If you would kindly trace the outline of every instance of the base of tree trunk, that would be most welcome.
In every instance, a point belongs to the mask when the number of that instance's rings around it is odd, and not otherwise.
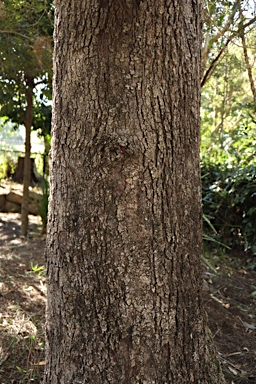
[[[19,157],[18,160],[17,166],[15,172],[13,176],[13,180],[19,183],[21,183],[23,182],[24,172],[24,157]],[[31,161],[30,168],[31,169],[30,184],[32,185],[36,184],[41,181],[42,177],[37,173],[35,162],[33,158],[31,158],[30,161]]]

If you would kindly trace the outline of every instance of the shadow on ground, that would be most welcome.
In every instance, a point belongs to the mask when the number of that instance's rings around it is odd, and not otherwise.
[[[44,260],[45,237],[40,236],[40,220],[36,217],[30,217],[30,235],[28,239],[21,239],[20,234],[20,214],[0,214],[0,357],[0,384],[29,383],[39,384],[42,377],[44,365],[44,315],[46,298],[45,277],[41,273]],[[248,384],[256,383],[256,276],[256,272],[243,265],[243,254],[240,261],[231,257],[225,256],[222,260],[218,257],[210,262],[216,267],[215,271],[204,264],[204,277],[205,281],[204,300],[209,322],[218,351],[224,374],[228,384]]]
[[[40,219],[33,216],[29,217],[29,235],[27,239],[20,237],[20,214],[6,214],[0,213],[0,346],[0,384],[28,383],[40,383],[40,379],[42,375],[44,363],[44,325],[46,294],[45,279],[43,272],[44,259],[45,237],[40,236]]]

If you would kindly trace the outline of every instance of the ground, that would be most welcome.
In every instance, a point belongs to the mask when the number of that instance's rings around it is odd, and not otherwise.
[[[0,384],[37,383],[41,382],[44,365],[44,317],[46,298],[45,278],[42,268],[44,260],[45,236],[40,235],[40,218],[30,215],[30,226],[29,237],[25,239],[20,237],[20,214],[0,214],[0,342]],[[215,343],[217,347],[222,367],[228,384],[237,384],[256,383],[256,310],[256,273],[253,269],[253,260],[244,254],[232,255],[220,255],[211,253],[211,256],[207,255],[207,265],[203,262],[204,278],[204,299],[210,325]]]
[[[256,272],[252,270],[253,262],[251,258],[247,259],[247,255],[243,253],[239,253],[239,258],[235,257],[232,252],[231,255],[225,255],[213,258],[213,263],[218,265],[216,272],[204,265],[204,275],[205,283],[204,296],[205,306],[208,316],[208,320],[218,352],[224,375],[228,384],[237,384],[256,383],[256,276]]]

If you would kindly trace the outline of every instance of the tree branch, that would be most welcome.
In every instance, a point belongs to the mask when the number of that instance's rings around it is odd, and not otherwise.
[[[241,6],[241,2],[240,1],[239,8],[240,21],[241,29],[240,35],[241,39],[243,48],[245,63],[248,74],[250,85],[254,101],[254,105],[256,108],[256,90],[253,77],[252,70],[248,54],[248,50],[245,37],[243,21],[243,15]]]
[[[234,19],[234,17],[238,8],[239,2],[239,0],[237,0],[234,6],[233,12],[229,16],[227,21],[221,30],[210,40],[210,45],[209,42],[209,38],[207,43],[207,41],[206,41],[202,51],[202,67],[204,70],[206,63],[207,59],[209,55],[211,49],[214,43],[218,41],[228,30]]]
[[[29,40],[33,39],[32,38],[27,36],[15,31],[7,30],[0,30],[0,33],[7,34],[13,34]]]
[[[219,60],[222,55],[226,49],[229,43],[231,42],[232,38],[230,37],[226,42],[225,44],[214,59],[212,61],[209,67],[205,73],[201,82],[201,87],[203,87],[206,82],[207,82],[213,71],[216,64]]]
[[[237,30],[232,33],[229,37],[224,45],[210,64],[209,67],[203,76],[201,83],[201,87],[205,86],[204,85],[208,80],[211,75],[216,64],[219,60],[222,55],[225,51],[229,43],[236,37],[240,35],[242,30],[243,30],[243,33],[247,27],[248,27],[256,21],[256,15],[255,17],[245,24],[240,24]]]

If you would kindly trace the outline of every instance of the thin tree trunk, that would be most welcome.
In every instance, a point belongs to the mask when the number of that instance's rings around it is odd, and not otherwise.
[[[220,60],[220,59],[228,46],[233,40],[235,38],[241,34],[241,30],[243,31],[248,27],[253,24],[256,20],[256,17],[255,17],[245,24],[239,26],[238,30],[234,31],[227,39],[224,45],[219,51],[215,57],[211,62],[207,70],[203,71],[205,69],[205,65],[203,62],[202,69],[202,77],[201,86],[202,88],[209,79],[214,71],[216,65]],[[206,48],[203,49],[206,50]]]
[[[202,49],[202,73],[204,73],[205,67],[213,46],[216,43],[221,39],[230,28],[234,20],[234,18],[238,9],[240,0],[236,0],[234,3],[232,12],[229,16],[225,24],[219,28],[217,33],[212,37],[210,39],[207,35],[206,41],[205,39],[204,45]],[[208,19],[210,19],[210,15],[208,15]]]
[[[201,195],[199,149],[200,144],[199,131],[201,24],[201,1],[149,0],[140,1],[70,0],[66,2],[56,1],[55,32],[55,65],[51,183],[51,191],[47,248],[48,299],[47,310],[47,333],[45,384],[133,384],[194,383],[215,384],[224,382],[206,323],[202,306],[200,259],[202,234],[201,221]]]
[[[33,119],[33,95],[34,79],[28,76],[26,78],[26,83],[27,87],[26,92],[26,100],[27,104],[26,108],[25,125],[25,152],[24,165],[23,188],[23,196],[21,210],[21,232],[22,236],[27,236],[29,220],[28,221],[29,209],[29,188],[31,177],[31,169],[30,171],[31,163],[30,159],[31,147],[31,131]]]
[[[49,175],[49,154],[51,145],[50,142],[50,135],[46,135],[43,137],[44,141],[44,146],[43,163],[43,173],[44,177],[50,176]]]
[[[256,107],[256,90],[255,86],[252,72],[252,68],[250,64],[250,60],[249,59],[247,46],[245,36],[243,19],[243,15],[242,11],[241,2],[240,3],[239,9],[240,17],[240,35],[242,43],[244,56],[245,62],[246,67],[250,84],[251,91],[253,96],[254,104],[255,109]]]

